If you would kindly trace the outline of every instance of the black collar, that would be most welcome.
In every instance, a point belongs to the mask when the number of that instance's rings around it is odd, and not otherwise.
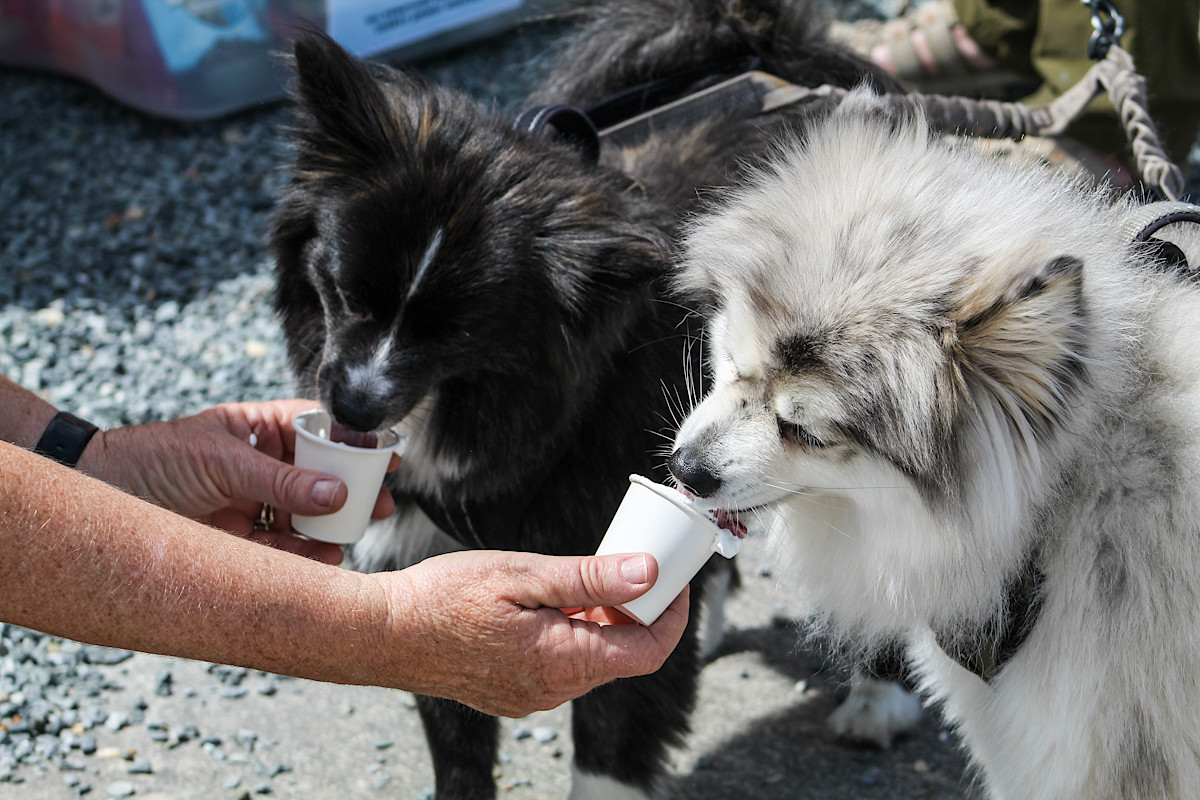
[[[693,94],[707,87],[721,86],[761,67],[761,61],[756,55],[705,63],[669,76],[626,89],[584,109],[565,103],[544,104],[525,109],[514,120],[514,128],[538,135],[554,134],[578,148],[585,163],[593,164],[598,161],[601,139],[612,137],[616,131],[629,128],[629,123],[691,98]]]

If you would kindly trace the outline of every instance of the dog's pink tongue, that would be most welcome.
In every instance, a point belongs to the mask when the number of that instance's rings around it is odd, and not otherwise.
[[[715,509],[706,512],[720,528],[728,531],[738,538],[744,538],[747,534],[747,527],[740,519],[737,512],[723,509]],[[676,487],[678,491],[690,500],[695,500],[694,495],[682,487]]]
[[[746,526],[740,519],[736,511],[729,511],[722,509],[709,512],[720,528],[727,530],[735,536],[739,538],[744,538],[747,534],[747,530]]]
[[[332,420],[330,428],[330,441],[344,443],[356,447],[375,449],[378,445],[378,438],[375,433],[355,431],[342,425]]]

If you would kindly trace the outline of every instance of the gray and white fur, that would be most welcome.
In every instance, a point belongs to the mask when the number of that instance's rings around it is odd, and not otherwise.
[[[896,120],[868,91],[858,90],[820,125],[785,146],[756,177],[694,221],[686,240],[681,286],[705,299],[712,388],[679,429],[670,470],[708,505],[758,517],[789,556],[790,578],[820,612],[822,629],[869,652],[900,637],[928,695],[957,727],[990,799],[1118,800],[1200,798],[1200,484],[1194,478],[1200,465],[1200,295],[1190,277],[1163,267],[1121,232],[1132,205],[1046,169],[1006,163],[930,135],[920,115]]]

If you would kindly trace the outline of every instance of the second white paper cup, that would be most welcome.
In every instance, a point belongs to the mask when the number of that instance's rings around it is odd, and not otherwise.
[[[350,544],[360,539],[367,527],[392,454],[400,448],[402,440],[394,430],[379,432],[376,448],[359,447],[330,440],[331,421],[328,413],[322,410],[312,410],[294,417],[293,426],[296,432],[295,466],[327,473],[340,479],[347,485],[348,495],[344,507],[330,514],[315,516],[291,515],[292,526],[299,532],[313,539],[338,544]]]
[[[637,475],[630,475],[630,486],[597,551],[597,555],[646,552],[654,556],[659,566],[658,578],[649,592],[617,608],[643,625],[651,625],[680,593],[716,551],[731,559],[740,548],[740,539],[720,527],[680,492]]]

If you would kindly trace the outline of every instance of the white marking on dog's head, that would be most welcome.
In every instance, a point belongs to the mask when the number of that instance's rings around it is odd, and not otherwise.
[[[444,230],[439,227],[435,232],[419,263],[406,296],[406,301],[413,297],[437,255],[440,249],[443,240]]]
[[[347,365],[345,369],[345,385],[348,390],[383,405],[391,397],[395,390],[395,386],[388,374],[389,360],[394,349],[395,327],[382,333],[370,355],[361,361]]]

